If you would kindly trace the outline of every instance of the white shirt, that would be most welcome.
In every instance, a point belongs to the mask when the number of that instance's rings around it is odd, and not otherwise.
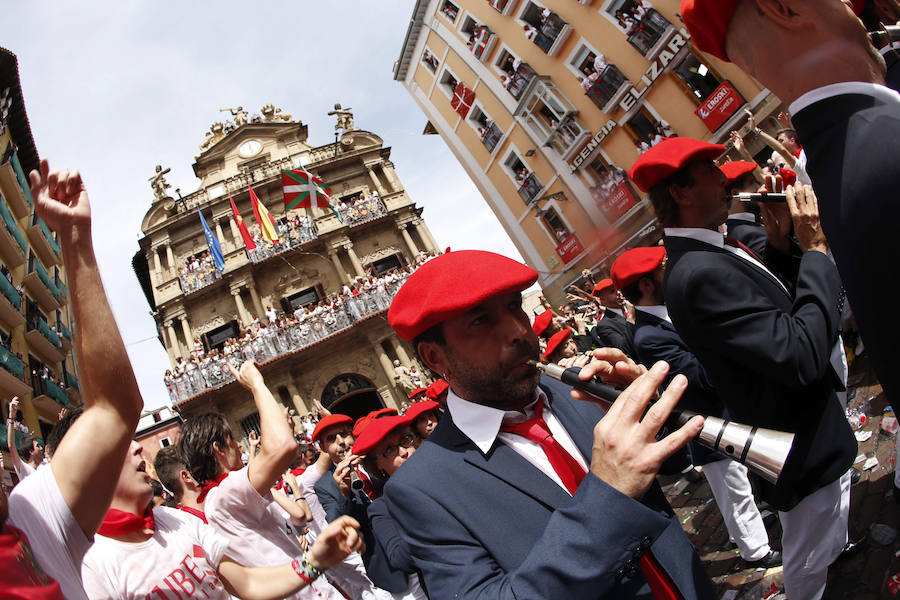
[[[92,543],[85,535],[62,495],[49,464],[39,466],[33,475],[20,482],[13,490],[9,498],[9,524],[23,531],[26,535],[39,565],[44,572],[58,582],[66,600],[87,600],[82,584],[81,573],[82,561]]]
[[[154,509],[155,531],[153,536],[144,542],[129,543],[98,535],[94,545],[85,557],[82,572],[86,592],[92,600],[105,599],[133,599],[179,597],[226,600],[231,598],[216,574],[218,567],[228,548],[228,540],[194,516],[175,509],[161,507]]]
[[[765,265],[754,258],[741,248],[727,245],[724,242],[724,236],[717,231],[700,228],[665,228],[664,232],[666,236],[688,238],[703,242],[725,250],[739,257],[774,278],[785,291],[790,295],[787,289],[777,276],[774,275]]]
[[[36,470],[28,463],[20,459],[15,465],[14,463],[14,469],[18,477],[20,482],[30,475],[32,475]]]
[[[639,306],[635,305],[635,309],[652,315],[670,323],[672,322],[668,314],[666,305]]]
[[[486,455],[497,438],[503,442],[550,478],[568,493],[567,489],[551,465],[540,445],[519,435],[500,431],[502,422],[520,422],[534,415],[534,403],[525,408],[525,414],[518,411],[506,411],[483,405],[470,402],[459,397],[450,388],[447,398],[447,405],[456,426]],[[535,393],[535,400],[543,402],[543,418],[556,441],[588,471],[589,466],[561,423],[551,410],[545,393],[538,387]]]
[[[741,213],[729,214],[727,219],[732,219],[745,221],[753,223],[756,223],[756,217],[753,213],[747,212],[743,212]]]
[[[900,93],[885,86],[869,82],[843,82],[824,86],[805,93],[790,104],[789,109],[790,113],[795,115],[800,111],[815,103],[838,95],[855,94],[871,96],[882,101],[900,103]]]

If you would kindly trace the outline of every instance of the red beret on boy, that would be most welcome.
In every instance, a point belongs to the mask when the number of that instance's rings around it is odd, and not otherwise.
[[[558,348],[571,334],[571,329],[563,329],[552,336],[547,344],[544,352],[544,356],[549,358]]]
[[[409,399],[413,399],[416,397],[427,393],[428,389],[423,387],[420,387],[413,390],[409,393]]]
[[[427,400],[415,403],[407,409],[404,416],[408,417],[410,423],[422,414],[429,411],[439,409],[440,405],[436,402],[431,400]]]
[[[411,420],[406,416],[395,415],[391,416],[372,420],[359,435],[352,448],[352,453],[358,455],[365,455],[371,452],[391,431],[400,426],[409,424]]]
[[[617,288],[622,289],[637,281],[642,277],[654,271],[663,262],[666,252],[664,246],[650,246],[633,248],[625,251],[617,257],[612,266],[611,273],[612,278]]]
[[[450,387],[448,382],[442,379],[437,379],[429,386],[425,396],[432,400],[436,400]]]
[[[327,428],[338,425],[351,424],[353,423],[353,419],[347,415],[339,414],[332,414],[321,419],[317,424],[313,431],[311,438],[313,442],[317,441],[321,433]]]
[[[757,164],[749,161],[732,161],[720,166],[720,170],[724,173],[728,180],[727,185],[731,185],[746,174],[751,173],[757,168]]]
[[[601,280],[596,284],[592,290],[592,295],[596,296],[598,294],[605,289],[615,286],[612,280],[607,278]]]
[[[724,146],[686,137],[674,137],[665,140],[652,147],[638,158],[629,171],[629,175],[642,191],[647,192],[657,184],[676,173],[691,163],[700,160],[710,160],[716,158],[727,150]]]
[[[533,330],[539,337],[546,331],[552,321],[552,311],[546,310],[535,317],[533,324]]]
[[[409,342],[432,327],[467,311],[498,295],[521,291],[531,286],[537,280],[538,272],[519,262],[495,253],[476,250],[463,250],[443,254],[425,263],[408,278],[395,297],[388,312],[388,321],[399,337]]]

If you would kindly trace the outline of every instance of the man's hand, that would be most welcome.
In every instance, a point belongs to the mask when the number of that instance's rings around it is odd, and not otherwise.
[[[803,251],[813,250],[827,253],[828,248],[826,238],[821,226],[817,199],[811,187],[799,184],[789,186],[785,191],[788,205],[794,225],[794,229],[799,245]]]
[[[782,126],[783,127],[789,129],[794,129],[791,121],[791,117],[789,113],[784,111],[782,111],[777,115],[777,119]]]
[[[592,357],[586,354],[576,354],[574,357],[560,359],[557,363],[558,365],[566,368],[573,367],[583,367],[589,363],[592,359]]]
[[[340,562],[352,552],[362,554],[366,551],[363,538],[359,531],[360,525],[356,520],[348,516],[341,516],[329,524],[316,539],[309,553],[309,560],[315,567],[326,569]]]
[[[617,348],[598,348],[593,351],[593,359],[579,372],[579,377],[583,380],[588,380],[598,376],[603,382],[616,387],[623,388],[628,386],[636,379],[647,371],[645,366],[637,364],[622,351]],[[574,389],[570,392],[574,399],[585,401],[592,401],[594,397]]]
[[[745,113],[747,117],[747,122],[750,127],[751,131],[756,131],[757,127],[754,116],[751,110],[745,108]]]
[[[240,371],[235,369],[230,363],[226,362],[227,367],[241,386],[252,392],[260,386],[265,386],[264,380],[256,365],[253,361],[246,361],[240,365]]]
[[[19,405],[19,401],[18,396],[14,396],[9,402],[9,406],[8,417],[9,418],[14,420],[17,416]]]
[[[48,162],[45,158],[40,164],[40,171],[32,171],[29,176],[32,197],[34,198],[35,210],[39,217],[45,221],[49,227],[61,236],[68,237],[80,230],[90,236],[91,213],[89,199],[79,172],[75,170],[69,171],[65,169],[50,171]]]
[[[735,148],[739,153],[743,153],[746,148],[743,138],[737,130],[735,130],[730,133],[730,139],[732,143]]]
[[[687,387],[687,379],[682,375],[676,376],[660,399],[644,414],[649,401],[663,381],[668,371],[668,364],[659,361],[650,371],[642,375],[620,395],[594,429],[594,442],[590,469],[593,474],[628,497],[641,499],[653,482],[662,463],[701,431],[704,421],[702,417],[696,416],[679,429],[657,442],[656,436]]]
[[[352,467],[356,465],[361,461],[362,457],[354,454],[349,454],[339,463],[335,467],[333,477],[342,495],[347,498],[351,497],[351,474]]]

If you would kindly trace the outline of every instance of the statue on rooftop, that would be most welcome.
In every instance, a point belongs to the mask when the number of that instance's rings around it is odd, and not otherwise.
[[[238,106],[237,108],[232,108],[220,109],[220,112],[229,112],[233,116],[236,127],[240,127],[248,122],[248,114],[244,111],[242,106]]]
[[[334,104],[334,110],[327,113],[329,116],[333,115],[337,116],[337,122],[335,126],[335,131],[342,130],[344,133],[358,129],[354,126],[352,108],[342,108],[341,104]]]
[[[211,147],[224,137],[224,124],[220,122],[216,122],[211,125],[209,133],[207,132],[204,140],[199,147],[200,147],[201,151],[205,151]]]
[[[167,199],[168,197],[166,189],[172,187],[165,181],[165,175],[170,172],[170,168],[163,169],[161,165],[157,165],[155,168],[155,175],[149,179],[155,197],[155,201],[162,201]]]

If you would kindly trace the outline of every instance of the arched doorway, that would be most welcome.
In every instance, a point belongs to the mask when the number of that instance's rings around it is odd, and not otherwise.
[[[358,374],[348,373],[337,376],[326,385],[321,396],[321,401],[324,406],[333,413],[345,414],[356,419],[376,409],[383,408],[384,404],[373,383],[368,379]]]

